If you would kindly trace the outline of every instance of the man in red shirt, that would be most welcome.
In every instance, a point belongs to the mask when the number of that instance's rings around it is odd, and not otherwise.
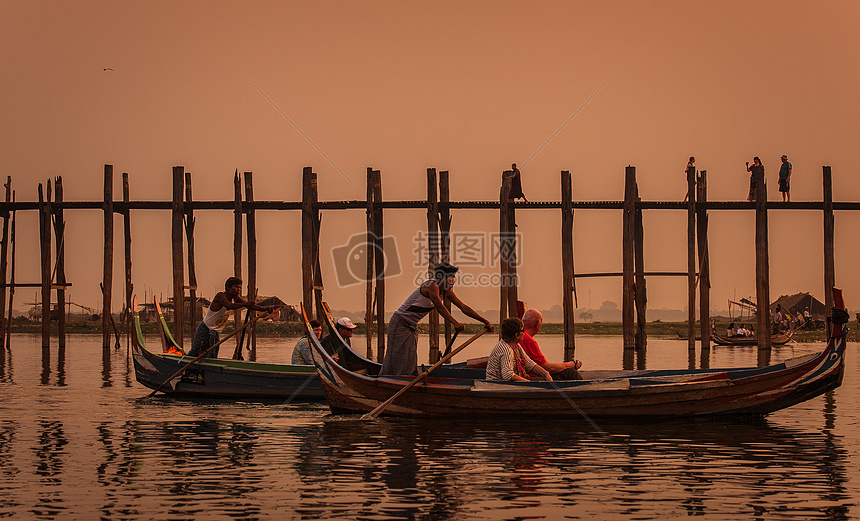
[[[582,361],[576,360],[559,363],[553,363],[548,361],[541,351],[533,336],[537,334],[542,326],[543,318],[541,312],[535,309],[527,309],[522,318],[525,331],[520,344],[523,349],[532,360],[551,374],[553,380],[581,380],[582,378],[578,371],[582,365]]]

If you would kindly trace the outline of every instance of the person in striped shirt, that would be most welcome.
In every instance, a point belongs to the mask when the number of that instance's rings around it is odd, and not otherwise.
[[[487,362],[486,379],[490,381],[529,381],[528,376],[529,371],[541,375],[547,381],[552,381],[551,374],[536,363],[525,353],[520,345],[525,329],[522,321],[518,318],[511,317],[503,320],[501,324],[501,330],[502,338],[493,349]]]

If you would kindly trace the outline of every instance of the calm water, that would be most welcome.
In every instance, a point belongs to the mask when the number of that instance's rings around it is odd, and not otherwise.
[[[136,383],[125,346],[102,353],[100,337],[71,337],[63,353],[56,347],[43,351],[36,336],[14,336],[12,348],[0,361],[0,516],[18,519],[566,519],[661,519],[696,516],[718,519],[860,519],[860,458],[860,407],[857,402],[859,345],[848,345],[848,370],[842,388],[756,422],[708,421],[643,424],[525,421],[359,420],[357,416],[332,416],[324,403],[238,403],[147,398],[148,390]],[[593,369],[622,368],[621,340],[617,337],[577,337],[577,356]],[[648,368],[688,367],[686,341],[649,339]],[[756,365],[756,348],[711,348],[710,367]],[[286,362],[296,340],[260,340],[258,360]],[[772,362],[814,351],[823,346],[794,344],[773,350]],[[561,358],[561,336],[538,336],[549,359]],[[467,349],[464,357],[486,356],[494,341],[484,337]]]

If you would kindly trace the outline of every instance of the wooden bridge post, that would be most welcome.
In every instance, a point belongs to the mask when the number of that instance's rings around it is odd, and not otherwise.
[[[112,277],[114,240],[113,233],[113,165],[105,164],[104,169],[104,195],[103,202],[104,224],[104,247],[102,293],[103,297],[102,318],[102,330],[103,348],[110,348]],[[178,338],[180,342],[182,337],[180,333]]]
[[[509,306],[511,289],[508,283],[508,279],[510,275],[510,264],[507,260],[505,254],[510,225],[509,221],[511,217],[509,194],[511,189],[511,184],[505,181],[513,176],[513,170],[502,171],[500,198],[499,252],[500,280],[500,294],[499,323],[511,316]]]
[[[561,250],[563,301],[564,362],[575,359],[575,277],[573,247],[573,216],[572,193],[572,178],[569,171],[561,171],[561,197],[562,201],[561,218]]]
[[[439,221],[440,225],[439,244],[439,257],[441,262],[450,263],[450,235],[452,219],[450,211],[449,171],[439,171]],[[452,326],[448,321],[444,321],[444,332],[446,347],[450,342],[452,334]],[[451,308],[451,302],[446,296],[443,300],[445,306],[450,312]]]
[[[383,241],[384,230],[383,223],[383,210],[381,204],[375,204],[373,221],[374,229],[374,242],[376,250],[375,261],[375,273],[376,287],[375,298],[376,302],[377,340],[377,360],[381,362],[384,358],[385,344],[385,266],[386,262]],[[374,202],[382,203],[381,174],[380,170],[373,170],[373,180]]]
[[[246,289],[248,295],[247,299],[252,302],[256,300],[258,291],[256,284],[257,264],[257,250],[255,210],[250,204],[254,202],[253,189],[253,176],[252,172],[244,172],[244,178],[245,200],[249,205],[246,211],[247,240],[248,278]],[[250,348],[250,359],[255,361],[256,337],[256,322],[250,326],[248,333]],[[245,312],[254,313],[250,309]]]
[[[704,353],[710,349],[710,317],[709,313],[710,307],[709,299],[710,295],[708,234],[708,216],[707,211],[702,204],[697,210],[697,230],[699,265],[698,287],[699,291],[700,329],[702,354],[702,361],[705,361]],[[703,203],[707,203],[707,172],[703,170],[699,172],[697,201]]]
[[[638,183],[634,179],[634,205],[633,226],[634,260],[635,277],[634,288],[634,300],[636,312],[636,322],[635,343],[641,363],[644,367],[644,356],[647,343],[646,311],[647,307],[647,292],[644,265],[644,230],[642,210],[639,204]]]
[[[432,274],[439,261],[439,212],[437,194],[437,177],[435,168],[427,168],[427,214],[428,234],[427,238],[428,256],[428,273]],[[429,343],[428,361],[432,364],[437,362],[440,358],[439,339],[439,312],[433,308],[428,317],[429,325],[428,329]]]
[[[184,166],[173,166],[172,220],[172,258],[173,280],[174,328],[174,336],[177,343],[183,346],[184,334],[184,265],[183,238],[184,206]],[[106,291],[108,287],[106,283]]]
[[[828,317],[831,315],[834,304],[832,290],[835,285],[835,259],[834,252],[835,222],[833,210],[832,178],[830,166],[823,166],[823,201],[824,217],[823,221],[824,227],[824,289],[826,312]]]
[[[3,217],[2,237],[0,237],[0,282],[3,282],[0,286],[0,339],[5,338],[6,324],[6,299],[7,293],[6,289],[7,279],[8,255],[10,215],[10,211],[6,210],[2,213]],[[11,203],[11,176],[7,176],[7,180],[5,184],[5,203]],[[0,342],[0,347],[2,347],[2,342]]]
[[[314,315],[313,300],[313,273],[314,267],[313,260],[314,240],[313,225],[312,221],[313,217],[311,186],[316,177],[311,167],[304,167],[302,174],[301,234],[302,238],[302,269],[302,302],[306,313],[309,319],[321,317]]]
[[[769,258],[768,235],[767,202],[767,188],[765,184],[764,166],[752,167],[756,185],[756,199],[755,203],[756,221],[755,244],[756,250],[756,287],[757,309],[757,329],[758,347],[760,354],[762,351],[770,353],[771,348],[771,327],[769,287]]]
[[[66,280],[64,268],[64,233],[65,225],[62,206],[63,200],[63,188],[62,177],[57,176],[54,181],[54,199],[57,204],[54,211],[54,231],[56,250],[56,275],[55,279],[56,285],[58,316],[58,347],[65,347],[66,343]]]
[[[132,242],[130,214],[130,209],[126,206],[123,212],[124,230],[125,273],[125,302],[126,312],[124,317],[124,321],[127,338],[127,345],[129,345],[131,337],[131,322],[133,289],[132,276],[132,252],[131,248]],[[126,205],[130,202],[130,196],[129,177],[128,173],[122,173],[123,185],[123,200]]]
[[[372,167],[368,167],[366,174],[366,237],[365,241],[366,261],[366,270],[365,274],[366,292],[365,322],[366,326],[366,355],[368,359],[374,360],[372,346],[374,323],[373,294],[374,285],[375,250],[372,246],[374,242],[373,237],[375,228],[374,219],[376,214],[374,204],[374,177]],[[341,262],[347,263],[347,259],[341,259]]]
[[[635,203],[635,167],[627,166],[625,173],[625,192],[623,206],[622,271],[622,312],[623,346],[624,351],[635,349],[634,321],[634,225]]]
[[[191,331],[194,331],[197,323],[196,311],[197,291],[197,285],[194,236],[195,222],[192,204],[193,200],[192,179],[191,172],[185,172],[185,200],[186,204],[185,223],[185,230],[187,250],[188,279],[189,299],[190,303],[189,310],[189,322],[191,327]]]
[[[50,312],[51,268],[50,264],[51,256],[50,238],[51,234],[50,222],[51,218],[50,202],[51,196],[51,183],[49,179],[46,194],[43,194],[43,184],[38,184],[39,214],[40,248],[41,258],[41,300],[42,348],[50,347]]]
[[[233,251],[234,262],[233,271],[233,276],[240,279],[242,278],[242,248],[243,240],[242,221],[243,211],[242,188],[242,181],[237,168],[234,172],[234,204],[233,208],[234,218]],[[241,321],[241,310],[238,309],[233,311],[234,327],[240,327]],[[235,342],[238,348],[241,335],[235,335]],[[308,313],[312,312],[308,307]]]
[[[3,345],[8,349],[11,345],[11,326],[14,301],[15,287],[16,263],[16,210],[12,210],[10,237],[11,249],[11,256],[9,298],[5,335],[5,342]],[[14,189],[12,192],[12,203],[17,199]],[[11,185],[11,178],[9,177],[7,182]]]
[[[316,174],[312,174],[310,190],[311,206],[311,221],[313,233],[313,237],[311,255],[314,268],[313,285],[313,298],[316,311],[314,315],[318,318],[323,316],[325,312],[323,305],[323,296],[324,286],[322,276],[320,260],[320,245],[321,223],[321,216],[318,204],[318,183]]]
[[[694,357],[695,349],[696,293],[696,273],[697,269],[696,256],[696,179],[695,168],[691,166],[687,168],[687,183],[688,187],[687,198],[687,257],[688,271],[687,275],[688,281],[688,349],[691,361]]]

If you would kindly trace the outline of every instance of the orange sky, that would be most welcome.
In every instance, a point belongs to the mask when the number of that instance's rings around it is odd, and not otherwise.
[[[513,162],[521,163],[528,200],[559,200],[559,170],[571,170],[576,200],[621,200],[625,165],[635,165],[643,200],[681,200],[686,191],[683,169],[690,154],[709,175],[709,200],[745,199],[748,180],[743,164],[757,154],[765,164],[771,200],[775,200],[779,156],[786,153],[793,164],[792,200],[821,200],[821,165],[832,165],[836,200],[860,201],[849,155],[859,134],[858,67],[860,4],[851,1],[795,2],[377,2],[44,2],[4,0],[0,6],[3,175],[11,175],[18,200],[36,200],[36,185],[58,174],[64,177],[67,200],[100,200],[103,164],[114,164],[118,195],[122,171],[130,173],[133,199],[169,200],[172,165],[194,172],[195,199],[232,200],[232,171],[253,171],[257,200],[300,200],[302,166],[312,166],[319,175],[321,200],[363,199],[366,167],[382,170],[384,199],[424,199],[427,167],[450,171],[452,200],[497,199],[500,173]],[[809,290],[823,301],[821,213],[809,211],[770,212],[771,296]],[[711,213],[712,306],[724,310],[726,299],[754,295],[754,216],[747,211]],[[521,296],[531,307],[548,308],[561,302],[558,212],[532,211],[518,214],[524,245]],[[257,213],[260,291],[297,304],[301,286],[298,212]],[[95,307],[101,278],[101,213],[67,212],[67,271],[72,300]],[[134,212],[134,286],[168,294],[171,282],[169,213]],[[576,269],[581,272],[621,270],[621,213],[582,211],[575,216]],[[211,297],[232,270],[232,215],[227,212],[197,212],[198,275],[202,292]],[[650,211],[645,216],[646,268],[655,271],[685,271],[686,216],[683,212]],[[364,229],[364,212],[324,213],[322,247],[326,297],[335,308],[362,309],[364,286],[340,289],[329,252]],[[405,274],[390,281],[386,306],[392,311],[413,287],[413,236],[427,225],[423,211],[392,210],[386,214],[387,232],[396,236]],[[836,279],[848,302],[860,301],[860,282],[854,273],[856,215],[836,214]],[[20,214],[18,282],[39,280],[36,218]],[[653,279],[649,281],[649,308],[684,308],[686,280]],[[597,308],[604,299],[620,302],[620,279],[578,281],[579,303]],[[454,212],[453,230],[488,234],[499,226],[496,212]],[[460,297],[480,310],[499,306],[496,288],[461,288]],[[114,296],[122,291],[121,227],[118,221]],[[545,141],[616,71],[617,75],[543,148]],[[316,146],[311,145],[251,84],[255,84]],[[489,267],[467,270],[474,273],[497,271]]]

